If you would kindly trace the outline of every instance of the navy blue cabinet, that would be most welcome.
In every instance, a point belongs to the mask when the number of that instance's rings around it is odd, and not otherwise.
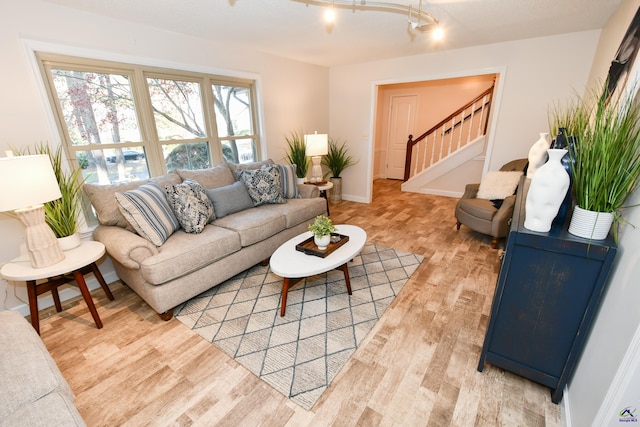
[[[478,367],[481,372],[486,362],[547,386],[551,388],[552,402],[557,403],[561,400],[566,383],[570,378],[584,346],[586,338],[600,302],[617,249],[611,237],[601,241],[591,241],[568,234],[568,221],[554,223],[551,230],[545,234],[524,229],[526,193],[531,179],[523,178],[519,186],[512,222],[493,300],[490,318]]]

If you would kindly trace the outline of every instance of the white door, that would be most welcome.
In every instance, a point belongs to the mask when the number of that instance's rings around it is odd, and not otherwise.
[[[406,145],[408,140],[408,136],[414,132],[415,126],[418,95],[407,95],[405,96],[392,96],[389,112],[389,124],[387,140],[387,152],[386,173],[387,179],[404,179],[404,173],[406,153]]]

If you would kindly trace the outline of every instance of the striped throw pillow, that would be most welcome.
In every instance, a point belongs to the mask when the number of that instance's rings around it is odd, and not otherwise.
[[[280,169],[281,183],[282,191],[285,198],[299,198],[299,194],[297,184],[296,169],[297,165],[293,164],[286,165],[279,165]]]
[[[152,182],[140,186],[136,189],[120,193],[114,194],[120,211],[138,234],[157,246],[161,246],[180,226],[167,201],[166,192],[157,184]]]

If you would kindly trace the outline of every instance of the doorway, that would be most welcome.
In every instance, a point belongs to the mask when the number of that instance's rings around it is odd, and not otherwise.
[[[496,73],[401,83],[383,84],[377,86],[373,146],[373,179],[404,179],[406,145],[409,135],[416,137],[428,130],[462,105],[492,86],[499,74]]]

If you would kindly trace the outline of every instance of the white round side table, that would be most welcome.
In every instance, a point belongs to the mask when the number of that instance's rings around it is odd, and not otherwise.
[[[62,285],[75,280],[89,309],[98,329],[102,328],[103,326],[84,279],[84,274],[93,273],[110,300],[115,300],[95,262],[105,254],[105,248],[102,243],[93,241],[83,241],[78,247],[64,252],[66,258],[60,262],[44,268],[33,268],[27,254],[22,255],[5,264],[0,270],[0,274],[5,280],[20,281],[25,281],[27,285],[31,322],[35,330],[39,333],[39,320],[37,296],[51,290],[57,312],[63,311],[57,288]],[[35,283],[40,279],[48,279],[43,283]]]
[[[327,191],[333,188],[334,184],[332,182],[328,181],[326,183],[321,185],[317,185],[317,186],[320,191],[321,195],[325,198],[327,207],[327,215],[330,215],[328,196]]]

